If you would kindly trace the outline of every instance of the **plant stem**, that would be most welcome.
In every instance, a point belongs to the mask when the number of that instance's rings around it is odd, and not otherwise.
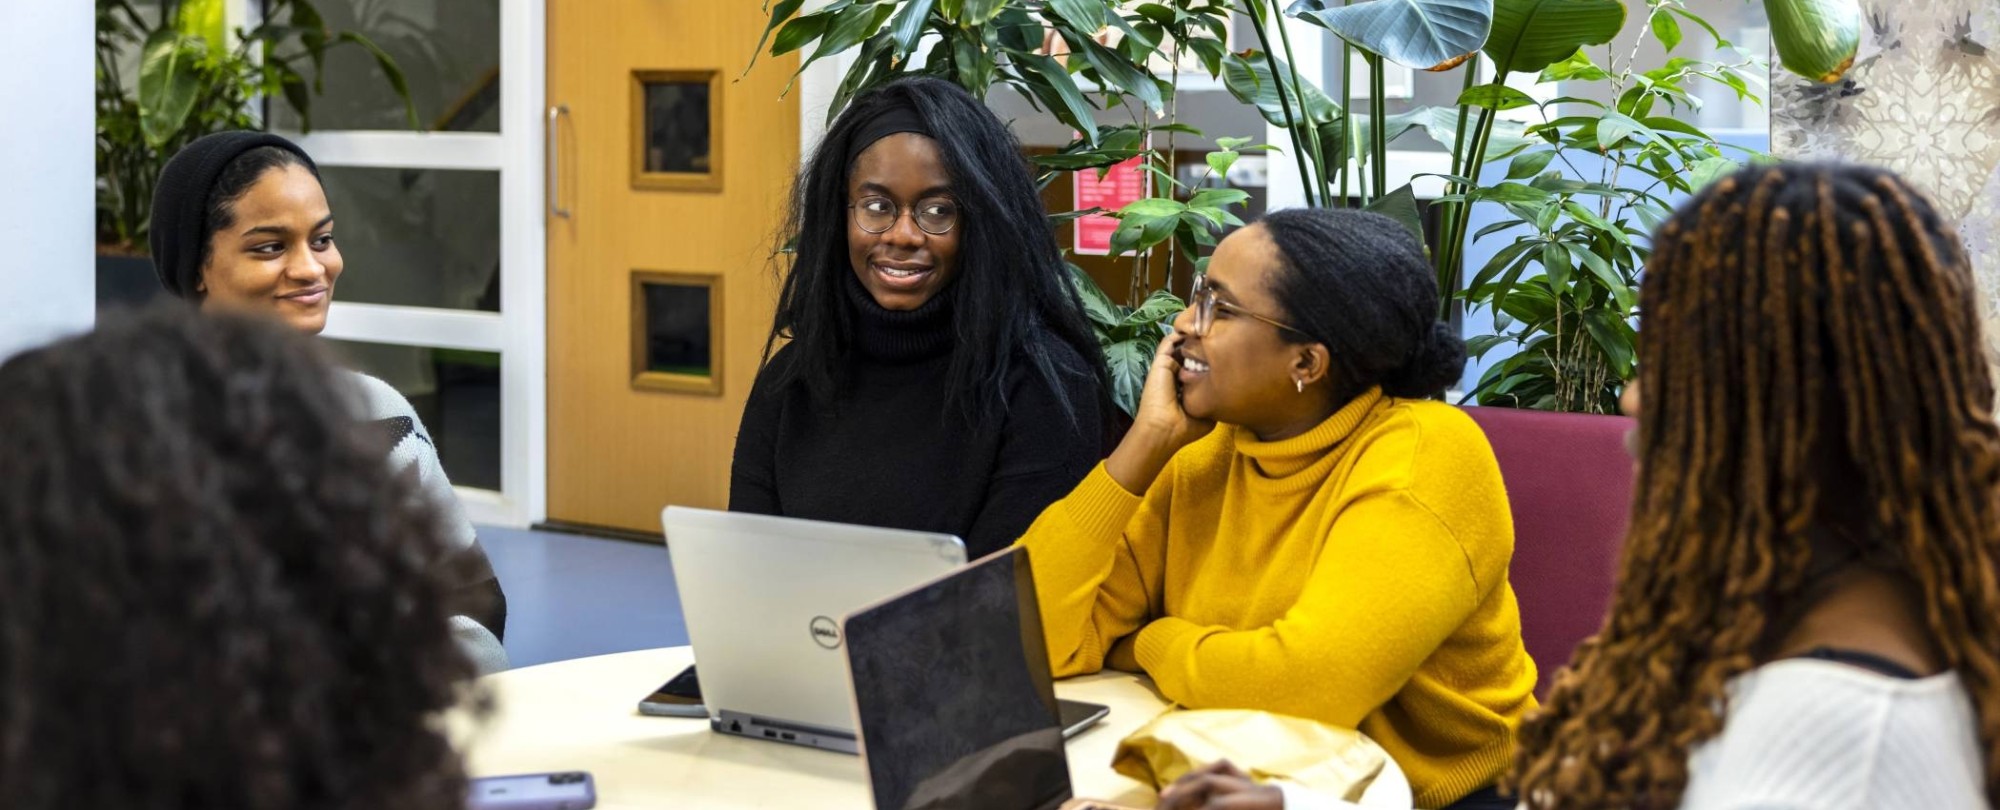
[[[1456,215],[1459,210],[1468,206],[1468,202],[1454,202],[1449,204],[1441,220],[1443,232],[1436,267],[1436,273],[1440,287],[1442,316],[1449,314],[1451,289],[1445,285],[1448,278],[1455,278],[1462,269],[1463,255],[1462,235]],[[1468,175],[1463,166],[1467,157],[1464,152],[1470,108],[1460,104],[1452,153],[1452,175],[1463,177]],[[1474,53],[1465,66],[1462,94],[1476,85],[1481,54]],[[1471,192],[1471,185],[1452,181],[1448,193],[1465,194]],[[1452,270],[1448,277],[1447,268]]]
[[[1314,206],[1314,190],[1311,184],[1312,172],[1308,169],[1305,151],[1305,143],[1301,137],[1300,128],[1301,117],[1293,113],[1289,95],[1280,88],[1279,97],[1293,146],[1307,205]],[[1282,85],[1263,18],[1265,6],[1262,0],[1245,0],[1246,12],[1251,19],[1253,29],[1266,55],[1266,65],[1272,76]]]
[[[1328,187],[1325,160],[1318,133],[1318,122],[1312,120],[1305,100],[1304,87],[1298,71],[1297,62],[1290,42],[1288,30],[1282,14],[1276,21],[1280,36],[1280,40],[1285,52],[1285,57],[1291,76],[1291,87],[1297,95],[1307,142],[1310,148],[1314,173],[1313,180],[1317,195],[1324,205]]]
[[[1378,54],[1371,54],[1369,59],[1371,80],[1371,135],[1374,161],[1375,193],[1378,198],[1388,194],[1386,156],[1387,152],[1386,103],[1386,81],[1383,58]]]
[[[1169,124],[1178,124],[1177,109],[1178,104],[1181,49],[1181,38],[1176,36],[1171,58],[1173,63],[1172,76],[1173,95],[1169,102],[1168,117]],[[1178,240],[1178,228],[1168,240],[1167,264],[1163,286],[1171,290],[1174,273],[1174,268],[1179,259]],[[1169,129],[1167,145],[1167,175],[1178,181],[1177,169],[1176,130]],[[1150,269],[1146,277],[1146,292],[1150,296]],[[1170,186],[1169,192],[1177,195],[1175,188]]]
[[[1471,156],[1463,167],[1463,176],[1473,183],[1466,190],[1468,194],[1477,187],[1493,125],[1494,111],[1489,108],[1481,108],[1480,115],[1473,139]],[[1440,280],[1441,314],[1448,314],[1450,296],[1455,295],[1461,277],[1463,250],[1460,245],[1458,257],[1444,267]],[[1467,200],[1453,211],[1450,233],[1454,234],[1454,242],[1461,242],[1469,226],[1471,201]]]
[[[1355,149],[1355,129],[1351,112],[1353,104],[1352,79],[1352,45],[1343,39],[1341,50],[1342,55],[1341,72],[1342,79],[1341,122],[1343,145],[1339,168],[1341,187],[1339,202],[1340,207],[1346,207],[1350,198],[1349,180]]]

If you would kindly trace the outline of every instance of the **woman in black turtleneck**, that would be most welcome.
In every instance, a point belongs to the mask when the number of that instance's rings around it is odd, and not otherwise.
[[[956,534],[974,558],[1010,545],[1048,504],[1062,497],[1101,459],[1109,408],[1101,359],[1019,145],[1003,123],[967,92],[942,80],[913,77],[862,95],[837,119],[798,178],[787,232],[797,251],[784,282],[763,368],[750,395],[735,449],[731,510]]]

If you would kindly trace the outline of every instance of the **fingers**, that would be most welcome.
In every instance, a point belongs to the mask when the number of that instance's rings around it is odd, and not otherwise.
[[[1159,810],[1201,810],[1212,807],[1219,798],[1256,789],[1255,785],[1242,777],[1210,772],[1210,768],[1190,773],[1162,792]]]
[[[1183,339],[1178,332],[1170,334],[1163,338],[1156,348],[1155,355],[1152,362],[1152,367],[1156,370],[1164,368],[1176,370],[1180,362],[1175,355]]]
[[[1256,786],[1247,790],[1216,798],[1204,806],[1201,810],[1283,810],[1284,806],[1283,792],[1272,786]]]
[[[1231,761],[1224,759],[1212,764],[1202,770],[1209,772],[1245,780],[1250,779],[1249,775],[1236,766]]]

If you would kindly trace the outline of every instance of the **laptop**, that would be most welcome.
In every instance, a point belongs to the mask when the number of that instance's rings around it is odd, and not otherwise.
[[[667,507],[661,517],[690,642],[700,669],[701,691],[712,729],[719,733],[851,753],[857,750],[852,700],[839,618],[862,606],[964,566],[964,544],[952,535],[856,526],[759,515]],[[1102,708],[1079,703],[1069,709],[1076,732],[1103,717]]]
[[[1026,549],[1012,547],[852,614],[843,623],[861,749],[876,810],[1116,810],[1107,804],[1074,801],[1064,743],[1064,725],[1055,695]]]
[[[839,618],[859,606],[961,567],[966,559],[962,541],[949,535],[884,529],[670,506],[663,511],[663,526],[688,633],[701,674],[702,696],[714,731],[853,753],[855,742]]]

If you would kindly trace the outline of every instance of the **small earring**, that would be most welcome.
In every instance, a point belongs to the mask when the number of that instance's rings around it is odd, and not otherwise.
[[[1304,380],[1301,378],[1294,378],[1295,386],[1298,393],[1302,394],[1304,390],[1305,384]]]

